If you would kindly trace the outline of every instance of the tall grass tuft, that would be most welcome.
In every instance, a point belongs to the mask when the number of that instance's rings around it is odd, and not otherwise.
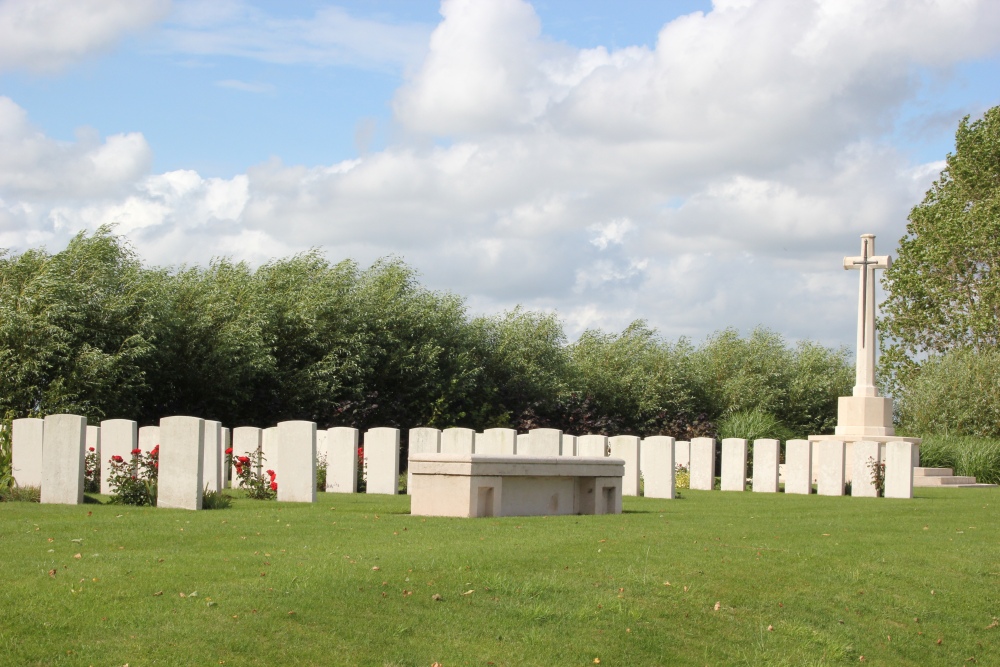
[[[977,482],[983,483],[1000,484],[1000,440],[968,436],[933,435],[924,438],[921,445],[920,460],[921,466],[952,468],[955,475],[976,477]]]
[[[755,409],[732,412],[721,419],[718,424],[718,439],[733,438],[741,438],[751,441],[762,438],[771,438],[783,441],[795,437],[790,431],[775,415],[757,408]]]

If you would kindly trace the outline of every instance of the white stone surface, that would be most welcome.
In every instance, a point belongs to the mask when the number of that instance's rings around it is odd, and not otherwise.
[[[913,474],[914,444],[910,442],[897,441],[886,443],[885,492],[885,498],[897,498],[908,499],[913,497]]]
[[[585,457],[604,457],[608,456],[608,437],[601,435],[585,435],[578,437],[577,444],[577,448],[578,456]]]
[[[366,469],[366,493],[375,494],[389,494],[394,495],[398,493],[400,434],[399,429],[383,427],[369,429],[364,436],[364,453]]]
[[[421,516],[487,517],[492,516],[522,516],[621,513],[621,476],[624,471],[624,461],[612,458],[544,457],[426,454],[411,458],[414,475],[414,487],[411,504],[411,514]]]
[[[146,426],[138,428],[138,434],[137,447],[141,449],[144,455],[150,452],[160,443],[160,426]]]
[[[92,447],[99,463],[102,455],[101,430],[99,426],[90,426],[89,424],[86,428],[85,445],[85,456],[91,453],[91,449]]]
[[[28,486],[41,487],[42,481],[44,429],[44,420],[37,418],[22,418],[13,420],[12,427],[12,471],[17,484],[23,487]]]
[[[475,450],[477,454],[481,454],[495,456],[501,455],[506,456],[515,455],[516,449],[517,434],[514,429],[504,428],[487,429],[482,433],[476,435],[476,446]]]
[[[204,419],[186,416],[174,416],[161,419],[159,427],[159,442],[160,446],[157,488],[157,507],[197,510],[202,509],[203,491]]]
[[[817,484],[817,491],[819,495],[830,496],[844,496],[845,474],[845,444],[841,441],[834,441],[822,441],[818,443],[819,473]]]
[[[474,430],[467,428],[454,427],[445,429],[441,432],[440,454],[470,454],[474,453],[475,441],[476,434]]]
[[[727,438],[722,440],[721,451],[721,481],[720,488],[724,491],[745,491],[746,485],[747,455],[747,440],[739,438]]]
[[[257,471],[259,473],[269,469],[274,470],[279,477],[282,473],[277,452],[279,445],[279,435],[278,428],[276,426],[263,429],[261,441],[261,446],[262,460]]]
[[[203,480],[204,490],[213,491],[219,491],[223,488],[222,483],[224,462],[220,458],[222,438],[222,430],[221,423],[217,421],[205,420],[204,431],[203,464]]]
[[[225,451],[232,447],[231,429],[225,427],[221,429],[222,437],[222,441],[220,444],[220,465],[222,468],[222,485],[224,489],[228,486],[230,470],[227,468]]]
[[[408,457],[415,454],[440,453],[441,449],[441,432],[439,429],[427,427],[417,427],[409,430],[408,435]],[[407,465],[407,495],[412,487],[412,473]],[[476,442],[477,447],[480,441],[477,433]]]
[[[695,438],[690,441],[690,489],[695,490],[713,490],[715,477],[714,473],[716,456],[715,451],[715,438]]]
[[[233,451],[232,455],[234,463],[241,456],[245,456],[250,457],[258,452],[262,445],[262,438],[263,432],[261,428],[246,426],[233,428],[232,443],[232,447]],[[231,488],[240,488],[240,480],[236,472],[235,464],[231,466],[230,474],[231,478]]]
[[[328,454],[327,482],[326,491],[330,493],[357,493],[359,432],[356,428],[348,427],[334,427],[327,430]]]
[[[557,429],[543,428],[530,430],[523,449],[519,438],[518,447],[518,454],[529,456],[560,456],[562,451],[562,431]]]
[[[42,461],[41,504],[83,504],[84,488],[86,418],[75,415],[61,414],[45,416],[44,422]]]
[[[775,439],[756,439],[753,446],[752,492],[778,493],[779,488],[779,470],[780,442]]]
[[[136,421],[123,419],[114,419],[101,421],[101,436],[102,446],[101,467],[101,494],[111,494],[113,491],[110,484],[111,468],[111,456],[120,456],[126,461],[131,461],[131,452],[138,447],[138,427]]]
[[[640,440],[639,436],[622,435],[609,438],[610,457],[624,460],[624,473],[622,479],[622,496],[639,496],[640,486]]]
[[[675,441],[675,466],[682,466],[690,472],[690,465],[691,445],[690,441]]]
[[[851,495],[857,497],[878,497],[878,492],[872,477],[871,470],[869,466],[869,458],[876,463],[881,462],[879,443],[872,441],[862,441],[853,443],[852,451],[854,476],[851,482]]]
[[[785,493],[794,494],[812,494],[812,456],[813,450],[812,443],[808,440],[795,439],[786,441],[786,462],[784,470],[785,486]]]
[[[640,463],[642,464],[644,497],[654,498],[671,499],[675,498],[675,479],[674,438],[666,436],[651,436],[642,440],[640,448]]]
[[[316,501],[316,423],[309,421],[294,420],[281,422],[277,425],[278,433],[278,443],[276,461],[281,470],[276,479],[278,486],[276,499],[280,502],[306,502],[311,503]]]
[[[316,434],[316,453],[317,463],[321,461],[326,461],[328,449],[327,442],[327,430],[323,429],[317,429]]]
[[[563,434],[561,442],[561,456],[577,456],[578,441],[578,437],[570,435]]]
[[[518,434],[516,440],[516,454],[524,454],[529,451],[530,447],[529,445],[530,439],[530,435],[526,433]]]

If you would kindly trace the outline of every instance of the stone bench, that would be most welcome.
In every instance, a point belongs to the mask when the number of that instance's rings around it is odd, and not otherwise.
[[[615,458],[565,457],[544,457],[462,454],[415,454],[408,460],[412,477],[411,514],[425,516],[485,517],[589,514],[621,514],[624,460]]]

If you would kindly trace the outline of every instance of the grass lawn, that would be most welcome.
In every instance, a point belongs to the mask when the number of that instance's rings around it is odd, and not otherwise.
[[[315,506],[237,499],[231,509],[197,512],[99,505],[60,506],[0,502],[0,662],[4,665],[432,665],[696,665],[817,665],[859,663],[875,665],[1000,665],[1000,489],[919,489],[913,501],[685,491],[678,501],[626,498],[624,515],[486,519],[419,518],[408,515],[408,497],[321,495]]]

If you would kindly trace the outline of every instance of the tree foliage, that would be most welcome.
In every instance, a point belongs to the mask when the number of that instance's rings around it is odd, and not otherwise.
[[[167,415],[184,414],[219,420],[229,425],[270,425],[289,418],[315,421],[321,429],[336,425],[416,427],[557,427],[570,433],[713,435],[716,420],[740,410],[763,410],[799,435],[829,430],[836,413],[836,396],[849,390],[852,376],[846,353],[806,342],[791,347],[773,331],[757,330],[744,339],[732,329],[720,332],[698,347],[685,340],[668,342],[640,320],[618,333],[589,330],[571,344],[557,315],[519,309],[493,316],[471,317],[459,296],[425,289],[412,269],[397,259],[383,260],[364,270],[351,260],[333,264],[315,250],[254,267],[220,258],[205,267],[143,268],[124,240],[104,228],[92,235],[79,234],[61,253],[38,250],[0,255],[0,414],[23,416],[75,411],[91,420],[118,417],[150,424]]]
[[[889,296],[882,307],[882,365],[888,372],[889,388],[899,391],[906,382],[906,375],[916,369],[923,357],[965,347],[979,352],[996,348],[1000,340],[1000,212],[1000,107],[993,107],[979,120],[962,119],[957,131],[955,151],[947,156],[946,166],[921,202],[911,210],[905,236],[900,241],[897,257],[882,279]]]

